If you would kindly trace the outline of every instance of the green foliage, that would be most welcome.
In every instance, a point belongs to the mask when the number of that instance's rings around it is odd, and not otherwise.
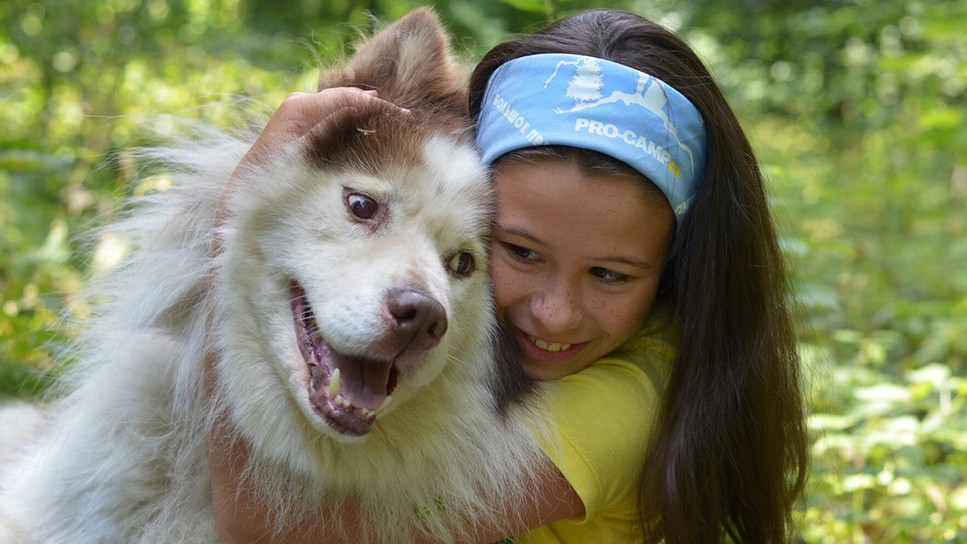
[[[768,172],[777,213],[783,220],[786,248],[793,259],[795,291],[804,309],[803,345],[811,382],[811,428],[815,434],[813,473],[802,522],[807,542],[952,542],[967,539],[967,379],[967,272],[967,182],[965,104],[967,41],[959,30],[967,20],[967,2],[842,2],[765,16],[766,26],[746,25],[742,38],[729,46],[741,53],[741,79],[733,79],[732,93],[753,121],[749,123]]]
[[[765,166],[785,248],[793,264],[793,286],[802,310],[802,347],[809,387],[810,427],[815,434],[812,477],[799,519],[806,542],[950,542],[967,540],[967,272],[967,37],[967,1],[862,0],[725,2],[721,0],[592,2],[574,0],[436,1],[436,6],[471,59],[509,33],[531,31],[550,19],[588,7],[607,5],[636,11],[678,31],[702,52],[738,109]],[[120,197],[131,193],[131,165],[119,151],[145,142],[144,120],[157,112],[232,124],[240,105],[270,111],[290,91],[312,89],[316,63],[340,55],[358,31],[371,28],[369,13],[392,20],[415,6],[416,1],[120,0],[80,3],[63,0],[9,0],[0,4],[0,293],[0,395],[29,397],[41,391],[54,367],[54,351],[73,334],[59,319],[87,312],[76,295],[88,270],[101,264],[98,240],[83,240],[93,219],[112,217]]]

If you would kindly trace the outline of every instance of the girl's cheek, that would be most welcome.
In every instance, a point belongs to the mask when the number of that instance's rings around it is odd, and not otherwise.
[[[525,278],[497,258],[492,264],[491,270],[494,287],[495,299],[495,303],[498,309],[503,309],[512,305],[525,296],[526,290],[526,283]]]
[[[492,267],[492,275],[495,303],[498,309],[506,308],[510,303],[512,287],[510,283],[510,279],[503,268],[500,264],[494,263]]]

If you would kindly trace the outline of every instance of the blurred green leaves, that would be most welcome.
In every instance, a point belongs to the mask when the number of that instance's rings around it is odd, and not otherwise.
[[[967,2],[846,2],[813,5],[782,27],[792,38],[774,53],[741,63],[759,81],[777,80],[761,94],[738,100],[749,111],[758,149],[766,164],[794,267],[793,285],[808,317],[803,324],[804,351],[810,363],[812,414],[809,425],[815,434],[813,473],[802,522],[806,542],[957,542],[967,539],[967,379],[967,201],[967,137],[965,87],[967,80],[967,41],[956,29],[967,23]],[[789,63],[790,77],[778,79],[771,69],[777,63]]]

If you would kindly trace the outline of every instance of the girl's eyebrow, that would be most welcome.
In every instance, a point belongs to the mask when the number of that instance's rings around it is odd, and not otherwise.
[[[537,244],[542,244],[541,240],[526,231],[516,227],[505,227],[499,224],[497,224],[494,229],[499,233],[512,235],[529,240]]]
[[[639,269],[648,270],[656,268],[656,264],[631,257],[621,256],[609,256],[607,257],[600,257],[592,259],[596,262],[600,262],[622,264],[637,268]]]

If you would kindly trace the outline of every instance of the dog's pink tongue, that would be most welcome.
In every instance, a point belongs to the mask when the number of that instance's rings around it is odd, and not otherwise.
[[[381,362],[369,359],[350,358],[345,361],[340,361],[336,366],[340,371],[341,385],[340,392],[353,406],[374,410],[380,406],[390,391],[388,390],[392,366],[391,362]]]

